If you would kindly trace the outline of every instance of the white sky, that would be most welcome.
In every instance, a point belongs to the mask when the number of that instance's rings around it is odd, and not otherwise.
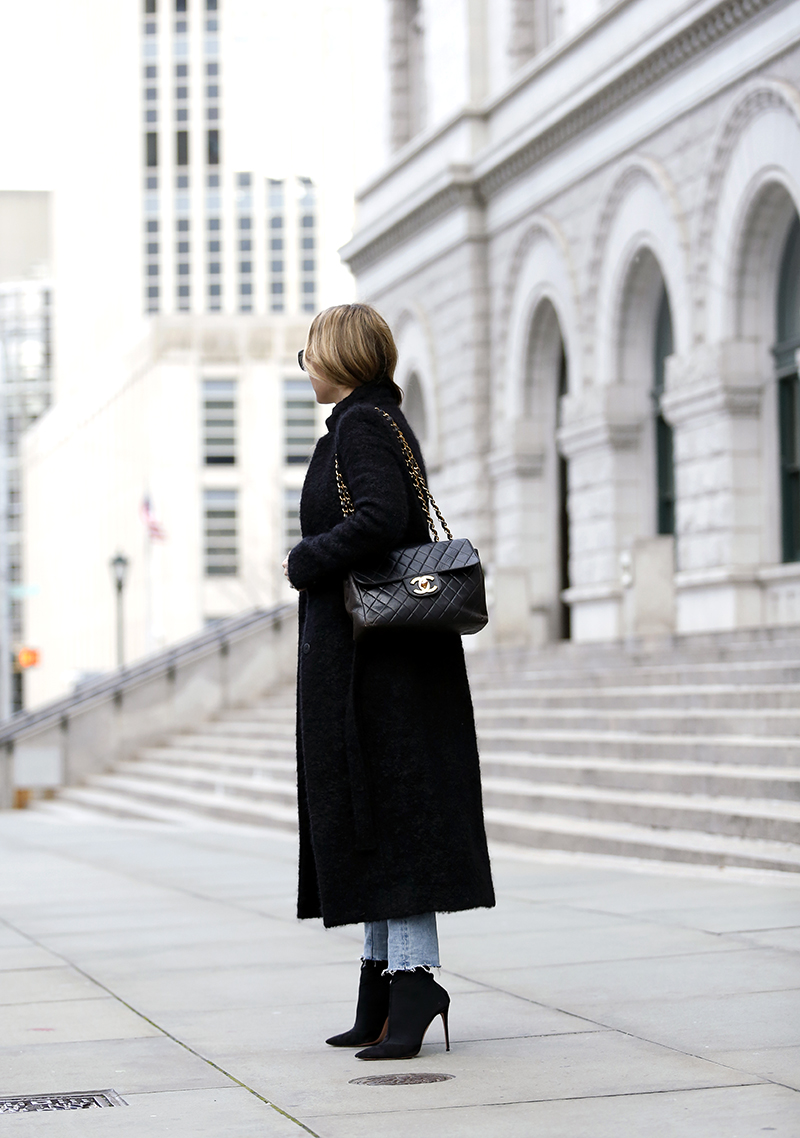
[[[229,155],[245,151],[253,162],[255,138],[263,154],[263,165],[337,180],[343,190],[367,179],[383,154],[383,0],[219,0],[223,34],[235,50],[237,69],[224,77]],[[105,47],[119,41],[120,23],[135,34],[143,0],[0,0],[0,104],[4,109],[0,155],[0,189],[55,189],[66,168],[79,169],[81,151],[98,146],[98,112],[106,97],[113,106],[116,93],[103,87],[130,73],[124,60],[117,71]]]

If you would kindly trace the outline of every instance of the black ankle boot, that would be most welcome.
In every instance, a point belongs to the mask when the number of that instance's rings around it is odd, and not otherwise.
[[[368,1060],[412,1058],[418,1054],[426,1031],[435,1017],[441,1014],[445,1033],[446,1050],[450,1050],[448,1020],[450,998],[446,990],[437,983],[432,974],[422,967],[413,970],[396,972],[391,981],[388,1030],[384,1040],[357,1053],[356,1058]]]
[[[388,965],[387,961],[364,960],[361,965],[360,980],[355,1022],[353,1028],[346,1032],[327,1039],[326,1043],[332,1046],[343,1047],[362,1047],[379,1042],[384,1037],[388,1014],[390,994],[390,977],[382,975]]]

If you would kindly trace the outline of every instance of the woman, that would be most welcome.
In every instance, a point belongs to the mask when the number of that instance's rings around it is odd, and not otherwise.
[[[400,410],[402,393],[393,380],[397,351],[388,325],[371,306],[351,303],[320,312],[311,325],[299,365],[307,372],[319,404],[336,404],[308,467],[300,507],[302,538],[283,563],[287,578],[300,593],[300,641],[298,683],[299,918],[322,917],[326,927],[365,922],[365,942],[354,1028],[327,1040],[332,1046],[363,1047],[358,1059],[410,1058],[417,1054],[430,1022],[441,1014],[446,1035],[449,997],[429,970],[440,965],[435,914],[495,904],[483,822],[478,758],[471,701],[460,637],[451,632],[375,628],[354,642],[352,624],[343,601],[343,581],[350,570],[392,550],[430,541],[426,519],[388,413],[403,433],[421,467],[420,447]],[[337,483],[336,460],[355,510],[344,517]]]

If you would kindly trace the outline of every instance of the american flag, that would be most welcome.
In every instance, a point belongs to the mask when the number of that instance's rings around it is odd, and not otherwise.
[[[156,519],[153,509],[150,497],[146,494],[143,499],[140,508],[140,515],[147,529],[150,540],[166,540],[166,535],[160,524]]]

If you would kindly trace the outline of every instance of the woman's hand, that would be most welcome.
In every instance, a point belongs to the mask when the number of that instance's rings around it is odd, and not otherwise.
[[[295,587],[289,578],[288,565],[288,554],[282,563],[283,572],[288,582],[290,587],[294,589]]]

